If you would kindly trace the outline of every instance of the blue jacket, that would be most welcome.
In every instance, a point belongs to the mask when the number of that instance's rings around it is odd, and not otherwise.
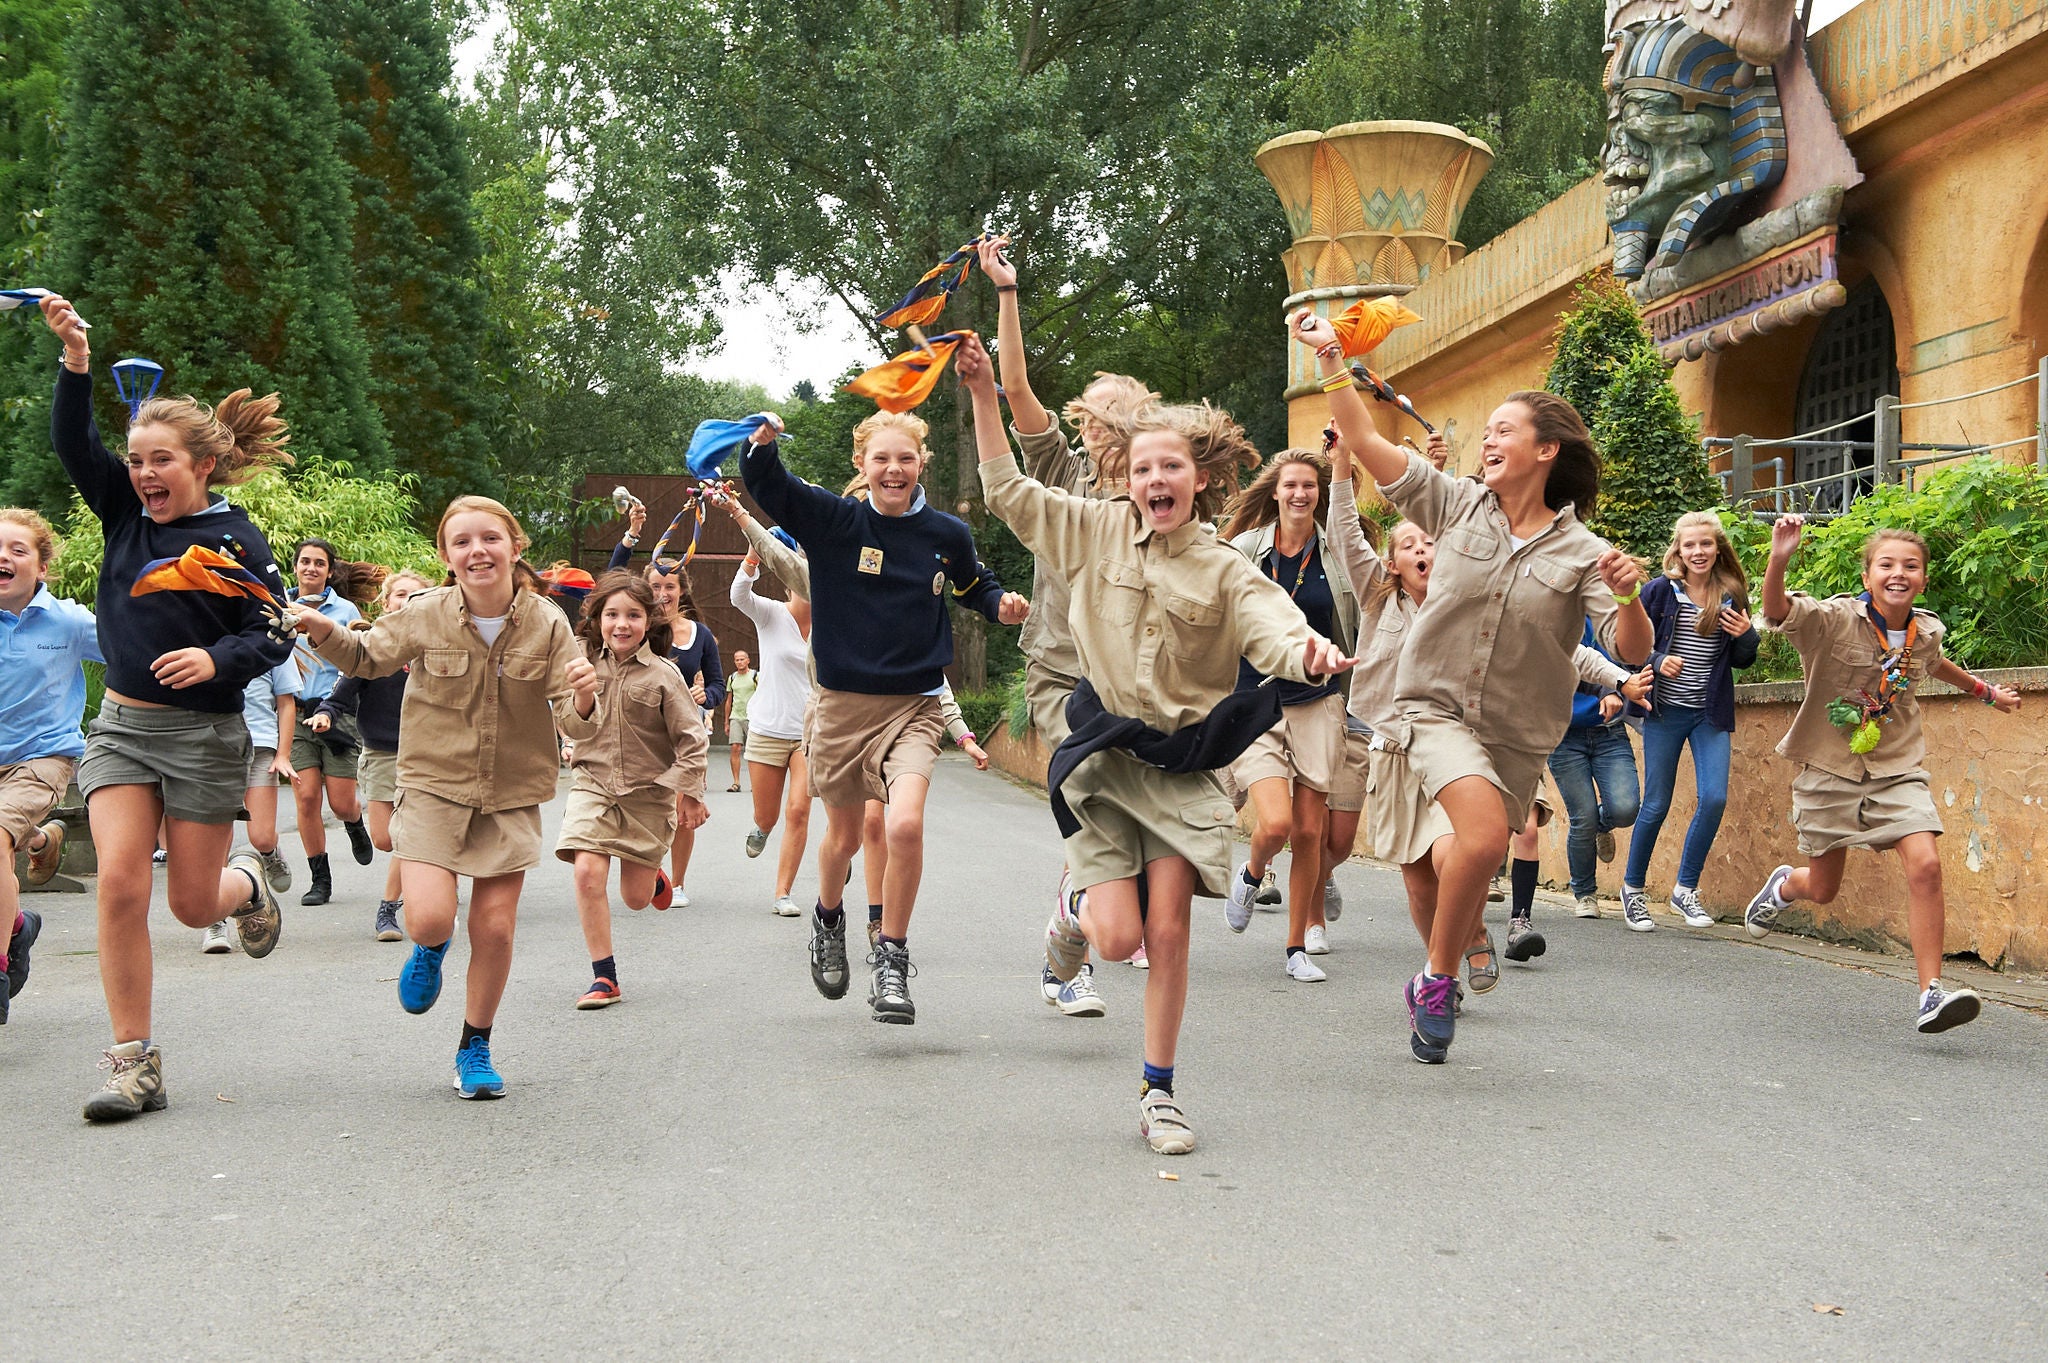
[[[1709,723],[1725,732],[1732,732],[1735,725],[1732,671],[1747,668],[1755,662],[1759,646],[1759,635],[1753,623],[1744,634],[1730,639],[1729,645],[1708,681],[1706,707]],[[1679,601],[1680,583],[1668,576],[1657,576],[1642,588],[1641,601],[1655,631],[1655,643],[1648,665],[1655,670],[1671,651],[1672,635],[1680,616]],[[1645,712],[1632,706],[1631,713],[1639,715]]]
[[[1604,720],[1600,714],[1600,701],[1606,695],[1614,693],[1610,690],[1581,680],[1575,690],[1570,727],[1576,729],[1603,728],[1612,723],[1621,723],[1619,713],[1614,720]],[[1582,636],[1582,645],[1593,649],[1604,657],[1614,661],[1598,644],[1589,618]]]
[[[819,683],[828,689],[878,695],[936,694],[954,654],[947,595],[995,621],[1003,585],[979,563],[968,525],[921,502],[903,516],[883,516],[866,501],[838,495],[792,476],[782,464],[775,444],[747,446],[740,461],[746,489],[766,512],[797,539],[807,555],[814,614],[812,649]]]

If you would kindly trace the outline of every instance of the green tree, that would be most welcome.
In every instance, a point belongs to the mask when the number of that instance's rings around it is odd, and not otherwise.
[[[99,365],[123,355],[143,354],[165,365],[167,390],[215,399],[239,387],[281,392],[298,454],[346,460],[363,472],[389,467],[384,425],[368,398],[362,339],[350,302],[348,172],[336,151],[337,106],[301,5],[284,0],[94,0],[74,30],[48,285],[73,295],[94,330]],[[16,479],[43,505],[61,501],[62,479],[38,422],[15,432]],[[20,389],[46,389],[54,373],[55,342],[43,336]],[[124,425],[111,383],[101,384],[99,417],[110,432]]]
[[[1561,318],[1545,387],[1573,404],[1589,423],[1594,419],[1606,390],[1627,358],[1652,345],[1635,304],[1623,287],[1610,276],[1603,274],[1576,287],[1573,307]]]
[[[430,0],[331,0],[308,8],[325,50],[341,118],[339,147],[351,173],[354,207],[352,298],[365,341],[370,395],[385,419],[395,466],[417,476],[422,514],[430,518],[455,494],[500,491],[490,463],[487,430],[479,418],[484,307],[478,280],[480,245],[471,217],[466,148],[447,90],[451,75],[449,32]]]

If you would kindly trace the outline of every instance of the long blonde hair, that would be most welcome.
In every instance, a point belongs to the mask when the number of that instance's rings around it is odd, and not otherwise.
[[[1404,519],[1396,523],[1385,532],[1384,547],[1378,550],[1384,559],[1385,571],[1366,590],[1364,605],[1365,613],[1376,617],[1382,611],[1389,600],[1398,593],[1405,593],[1405,587],[1393,566],[1393,558],[1402,533],[1411,529],[1424,538],[1429,538],[1415,522]],[[1362,521],[1362,525],[1374,525],[1372,521]],[[1367,538],[1369,543],[1373,535],[1369,530]]]
[[[1750,593],[1747,577],[1719,515],[1711,511],[1693,511],[1681,515],[1674,524],[1672,539],[1663,558],[1663,570],[1683,591],[1686,574],[1680,555],[1680,542],[1688,530],[1711,530],[1716,542],[1716,559],[1709,577],[1716,609],[1698,611],[1695,623],[1696,633],[1709,638],[1720,629],[1719,601],[1732,599],[1740,612],[1749,613]]]
[[[1091,421],[1110,433],[1110,444],[1101,450],[1088,450],[1096,485],[1119,485],[1127,481],[1128,447],[1133,422],[1141,413],[1160,404],[1160,395],[1132,376],[1098,370],[1091,382],[1063,408],[1062,415],[1080,440]]]
[[[1294,465],[1308,465],[1316,475],[1319,494],[1314,519],[1319,529],[1327,523],[1332,469],[1327,458],[1316,452],[1300,448],[1289,448],[1273,456],[1249,484],[1232,499],[1225,511],[1227,523],[1218,535],[1227,541],[1248,531],[1259,529],[1278,521],[1277,483],[1285,469]]]

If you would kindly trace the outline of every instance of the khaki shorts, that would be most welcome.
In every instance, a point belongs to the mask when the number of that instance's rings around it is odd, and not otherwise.
[[[106,699],[89,730],[86,751],[77,771],[78,784],[87,801],[99,789],[127,784],[156,788],[167,818],[210,825],[232,824],[242,815],[252,745],[242,715],[130,706]]]
[[[784,739],[754,731],[748,733],[744,744],[743,755],[745,761],[778,768],[787,768],[793,755],[803,746],[802,739]]]
[[[358,766],[359,797],[365,801],[395,802],[397,790],[397,753],[373,749],[366,746],[360,752]]]
[[[579,851],[593,852],[659,870],[671,851],[678,820],[676,795],[664,787],[653,787],[618,796],[577,785],[570,790],[565,805],[556,855],[562,861],[573,861]]]
[[[747,740],[749,729],[748,722],[743,717],[730,723],[728,733],[728,746],[739,746],[743,751]]]
[[[1347,727],[1345,732],[1343,756],[1329,792],[1328,805],[1333,812],[1347,813],[1364,811],[1369,782],[1369,757],[1370,733]]]
[[[1792,821],[1797,831],[1799,853],[1811,857],[1854,846],[1886,850],[1911,833],[1928,832],[1939,835],[1945,831],[1931,795],[1929,775],[1922,769],[1891,777],[1870,776],[1859,782],[1808,765],[1792,781]]]
[[[888,801],[890,785],[904,776],[931,776],[945,734],[938,698],[929,696],[879,696],[819,688],[806,749],[811,792],[828,807],[861,806],[866,800]]]
[[[1199,895],[1219,899],[1227,891],[1235,820],[1232,805],[1211,773],[1168,774],[1119,750],[1109,749],[1086,758],[1064,784],[1061,791],[1082,827],[1064,841],[1066,861],[1077,889],[1136,876],[1150,862],[1174,856],[1185,858],[1196,868]]]
[[[390,827],[395,857],[439,867],[462,877],[485,878],[529,870],[540,862],[542,842],[540,808],[533,805],[489,814],[425,791],[411,789],[399,791]]]
[[[280,779],[272,769],[277,750],[272,747],[253,747],[248,765],[245,789],[261,789],[276,786]]]
[[[45,757],[0,767],[0,834],[5,836],[14,850],[19,850],[30,835],[60,803],[76,770],[76,764],[71,758]],[[0,868],[0,874],[11,873],[5,868]]]
[[[1435,801],[1445,787],[1457,780],[1474,775],[1486,779],[1501,792],[1510,830],[1521,831],[1540,792],[1549,754],[1483,744],[1464,722],[1438,712],[1409,710],[1394,723],[1390,737],[1403,742],[1408,761],[1413,766],[1429,799]]]
[[[1426,859],[1436,841],[1452,833],[1452,826],[1441,808],[1425,793],[1421,779],[1403,752],[1385,747],[1369,753],[1367,786],[1370,794],[1370,828],[1373,856],[1401,866]]]
[[[1033,662],[1027,662],[1025,673],[1026,696],[1031,722],[1049,749],[1055,749],[1071,733],[1066,717],[1067,704],[1078,681]]]
[[[326,778],[357,780],[360,749],[360,737],[356,719],[351,716],[335,716],[327,735],[315,735],[308,726],[309,714],[297,720],[291,747],[291,764],[296,772],[318,771]],[[331,735],[342,735],[357,740],[357,746],[344,753],[337,753],[320,739]]]
[[[1336,783],[1345,753],[1344,696],[1333,694],[1306,704],[1283,707],[1280,721],[1257,738],[1231,765],[1231,779],[1240,790],[1247,791],[1260,780],[1281,779],[1327,795]]]

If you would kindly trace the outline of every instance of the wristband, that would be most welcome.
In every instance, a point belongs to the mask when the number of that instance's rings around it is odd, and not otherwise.
[[[964,747],[969,743],[976,742],[976,735],[970,730],[956,740],[956,746]]]
[[[997,285],[996,290],[999,294],[1008,293],[1017,293],[1020,287],[1014,283],[1009,285]]]
[[[638,536],[629,533],[621,537],[621,543],[630,548],[637,547],[639,540]]]
[[[1625,606],[1637,602],[1641,594],[1642,584],[1639,580],[1627,595],[1614,594],[1613,599],[1618,606]]]
[[[1328,377],[1322,382],[1321,389],[1326,394],[1332,393],[1355,386],[1355,379],[1347,369]]]
[[[1316,349],[1314,353],[1320,358],[1342,359],[1342,351],[1340,342],[1334,341]]]

